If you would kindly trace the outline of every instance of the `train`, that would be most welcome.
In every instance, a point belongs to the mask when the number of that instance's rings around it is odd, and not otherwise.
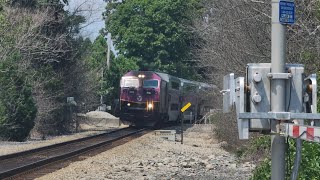
[[[210,97],[206,95],[216,87],[209,84],[183,79],[164,73],[149,71],[130,71],[121,77],[120,84],[120,100],[119,104],[120,108],[119,119],[129,125],[154,127],[162,124],[171,122],[175,123],[183,121],[188,121],[193,122],[198,119],[199,119],[212,109]],[[181,108],[188,103],[189,101],[192,105],[183,113],[181,112]]]

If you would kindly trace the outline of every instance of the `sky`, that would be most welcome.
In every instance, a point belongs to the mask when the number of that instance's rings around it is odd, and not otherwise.
[[[107,3],[102,0],[69,0],[69,5],[65,7],[65,10],[67,10],[72,13],[73,12],[78,11],[78,14],[84,16],[86,19],[86,23],[82,25],[81,34],[81,35],[85,37],[89,37],[92,41],[99,35],[99,30],[100,30],[105,27],[104,21],[102,18],[102,14],[104,11],[106,4]]]

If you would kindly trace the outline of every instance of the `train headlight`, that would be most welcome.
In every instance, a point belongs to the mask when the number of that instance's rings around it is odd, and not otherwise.
[[[145,75],[144,74],[140,74],[139,73],[138,78],[145,78]]]
[[[129,103],[127,103],[127,106],[131,106],[131,104]]]
[[[147,107],[149,108],[147,109],[152,109],[153,108],[153,104],[151,103],[149,103]]]

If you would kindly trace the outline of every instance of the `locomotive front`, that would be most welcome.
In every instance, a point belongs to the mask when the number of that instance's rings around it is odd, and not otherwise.
[[[160,88],[161,78],[156,74],[152,72],[146,71],[131,71],[124,75],[121,79],[120,85],[121,89],[120,96],[120,119],[134,125],[141,126],[154,126],[159,120],[160,94]]]

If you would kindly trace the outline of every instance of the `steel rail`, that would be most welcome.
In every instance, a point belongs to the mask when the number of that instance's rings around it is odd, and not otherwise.
[[[133,128],[129,127],[129,128],[118,129],[113,131],[92,136],[74,140],[65,142],[43,147],[16,153],[0,156],[0,179],[8,178],[22,173],[48,164],[75,156],[89,151],[97,148],[125,138],[139,133],[147,129],[141,129]]]
[[[105,136],[106,134],[115,133],[115,132],[123,130],[124,129],[117,129],[112,131],[99,134],[86,137],[72,140],[63,142],[41,147],[28,150],[15,153],[4,155],[0,156],[0,161],[11,158],[14,158],[18,156],[22,156],[36,152],[38,152],[42,150],[46,150],[52,148],[54,148],[66,145],[72,143],[74,143],[86,140],[92,139],[98,137]]]

